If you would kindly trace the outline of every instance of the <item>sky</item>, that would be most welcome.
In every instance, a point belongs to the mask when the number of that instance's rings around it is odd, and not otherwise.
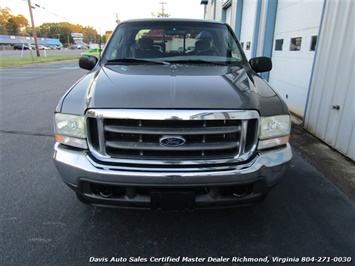
[[[99,34],[103,34],[107,31],[115,29],[116,23],[116,19],[123,21],[128,19],[152,17],[151,13],[156,13],[161,12],[162,2],[166,3],[164,6],[165,12],[176,18],[203,18],[204,5],[201,5],[201,0],[31,0],[31,5],[36,7],[32,9],[33,13],[35,26],[39,26],[44,23],[57,22],[68,22],[72,24],[79,24],[83,26],[90,26],[96,29]],[[31,23],[27,0],[0,0],[0,7],[3,8],[7,7],[11,9],[11,14],[16,15],[21,14]],[[40,7],[34,6],[39,5]]]

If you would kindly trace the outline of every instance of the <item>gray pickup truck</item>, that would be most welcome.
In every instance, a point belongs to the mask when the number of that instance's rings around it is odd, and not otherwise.
[[[119,24],[110,38],[100,57],[84,56],[79,59],[79,66],[90,71],[71,87],[60,100],[55,110],[54,125],[56,143],[54,149],[54,162],[65,183],[74,190],[79,200],[85,203],[98,206],[160,210],[185,210],[246,205],[263,200],[271,188],[280,181],[292,157],[289,141],[291,122],[288,108],[284,102],[258,73],[270,71],[272,67],[271,60],[265,57],[253,58],[248,62],[237,39],[232,30],[227,24],[215,21],[161,18],[130,20]]]

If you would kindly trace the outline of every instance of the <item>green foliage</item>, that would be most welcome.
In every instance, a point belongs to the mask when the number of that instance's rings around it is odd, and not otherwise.
[[[72,40],[71,33],[73,32],[73,28],[70,23],[63,22],[61,23],[45,23],[41,25],[41,26],[37,28],[37,35],[43,37],[53,38],[57,38],[61,41],[60,42],[64,44],[69,43],[73,43],[73,38]]]
[[[6,34],[7,32],[6,26],[9,18],[11,17],[10,12],[12,11],[8,8],[3,8],[5,9],[0,8],[0,34]]]
[[[43,37],[54,38],[58,38],[62,43],[67,45],[74,42],[71,36],[71,33],[83,33],[83,42],[88,43],[92,42],[96,43],[100,41],[100,36],[94,28],[90,27],[84,27],[80,25],[76,25],[65,22],[61,22],[59,23],[45,23],[38,27],[37,31],[37,35]]]
[[[11,9],[7,8],[0,8],[0,34],[19,35],[21,35],[22,31],[25,27],[28,27],[28,21],[23,15],[19,15],[15,16],[11,14]]]

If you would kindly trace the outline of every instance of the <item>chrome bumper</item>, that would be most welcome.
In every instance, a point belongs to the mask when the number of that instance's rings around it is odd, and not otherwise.
[[[241,165],[230,164],[222,165],[208,165],[190,168],[183,164],[166,168],[146,168],[142,168],[135,165],[128,166],[123,163],[123,166],[103,164],[94,161],[86,151],[73,150],[56,143],[54,154],[54,162],[65,183],[76,192],[79,199],[85,203],[98,206],[126,208],[139,208],[157,210],[192,210],[196,208],[212,208],[247,205],[252,204],[263,199],[271,188],[278,183],[284,173],[292,157],[292,151],[289,144],[277,149],[258,153],[253,160]]]
[[[267,186],[271,186],[278,182],[282,175],[286,170],[286,163],[292,159],[292,151],[289,144],[279,149],[261,152],[251,161],[247,164],[241,165],[236,165],[208,167],[194,169],[187,171],[177,171],[175,167],[173,171],[155,169],[151,170],[135,168],[135,170],[116,167],[97,163],[92,160],[86,151],[73,150],[62,146],[56,142],[54,149],[54,154],[53,158],[56,167],[65,182],[72,187],[78,187],[81,180],[87,180],[93,182],[117,185],[132,185],[141,186],[150,185],[189,186],[231,184],[240,184],[252,181],[261,177],[265,179]]]

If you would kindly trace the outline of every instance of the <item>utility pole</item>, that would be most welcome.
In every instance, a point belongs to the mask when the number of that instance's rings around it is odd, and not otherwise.
[[[120,24],[121,20],[120,22],[119,17],[118,15],[121,13],[116,13],[116,24]]]
[[[164,5],[168,3],[165,2],[158,2],[162,5],[161,12],[162,17],[166,16],[165,15],[164,10],[165,12],[164,7]]]
[[[41,57],[40,56],[38,45],[38,42],[35,26],[33,17],[31,1],[29,0],[28,1],[29,9],[31,21],[33,31],[33,35],[35,42],[35,46],[37,57]]]

